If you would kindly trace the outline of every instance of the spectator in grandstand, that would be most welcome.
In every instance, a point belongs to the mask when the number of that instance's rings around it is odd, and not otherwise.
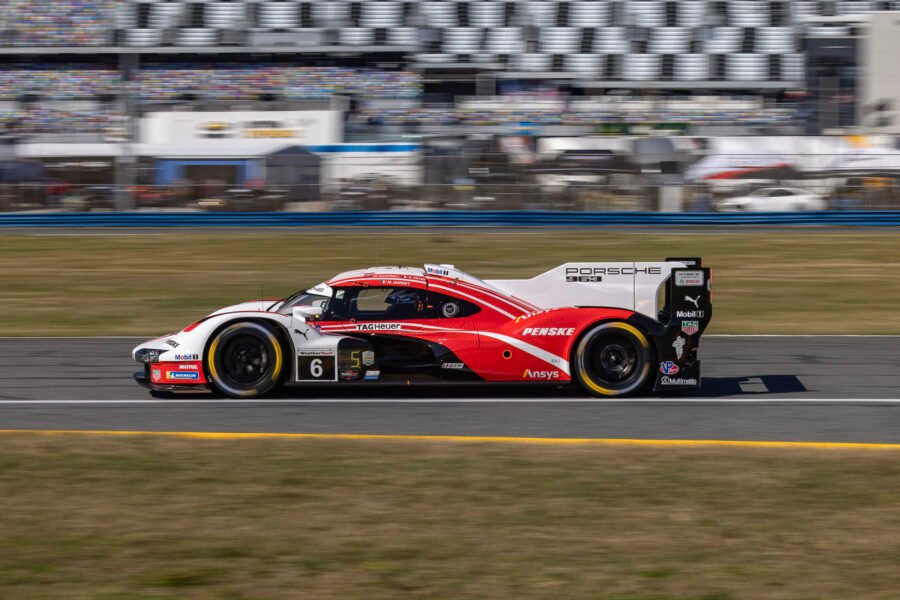
[[[110,33],[115,10],[118,5],[118,0],[11,0],[7,8],[8,13],[16,17],[8,22],[10,34],[16,46],[98,46],[110,43]]]

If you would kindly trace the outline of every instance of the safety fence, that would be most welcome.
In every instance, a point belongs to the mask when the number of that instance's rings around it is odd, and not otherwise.
[[[168,213],[164,212],[27,213],[0,214],[0,227],[31,228],[58,227],[93,227],[143,228],[166,227],[196,228],[207,227],[308,227],[312,226],[339,227],[537,227],[546,226],[569,227],[621,225],[634,226],[866,226],[900,226],[900,211],[838,211],[774,213],[670,213],[614,212],[514,211],[365,211],[361,212],[279,212]]]

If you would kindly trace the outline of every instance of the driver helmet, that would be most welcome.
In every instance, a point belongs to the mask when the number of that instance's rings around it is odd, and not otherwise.
[[[386,303],[392,305],[399,305],[416,304],[419,300],[418,290],[406,288],[401,288],[393,291],[386,299]]]

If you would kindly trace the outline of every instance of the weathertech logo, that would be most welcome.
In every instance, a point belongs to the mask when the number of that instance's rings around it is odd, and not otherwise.
[[[377,331],[390,330],[397,330],[401,329],[401,325],[398,323],[370,323],[366,324],[357,324],[356,329],[360,331],[372,331],[379,330]]]
[[[532,379],[546,380],[548,381],[558,379],[560,378],[560,372],[556,370],[548,371],[542,371],[527,369],[526,368],[523,374],[523,379]]]
[[[575,328],[567,328],[552,327],[548,328],[525,328],[522,335],[529,336],[569,336],[574,335]]]

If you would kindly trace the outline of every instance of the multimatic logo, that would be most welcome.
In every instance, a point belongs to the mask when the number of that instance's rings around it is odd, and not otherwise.
[[[355,328],[359,331],[374,331],[397,330],[401,329],[401,324],[397,323],[364,323],[362,324],[357,324]]]
[[[603,267],[577,266],[575,267],[566,267],[565,272],[566,282],[572,282],[593,283],[602,282],[603,276],[632,275],[658,275],[662,274],[662,267],[644,267],[640,268],[630,267]]]
[[[697,378],[678,378],[666,376],[662,376],[660,379],[660,384],[666,386],[697,386]]]

